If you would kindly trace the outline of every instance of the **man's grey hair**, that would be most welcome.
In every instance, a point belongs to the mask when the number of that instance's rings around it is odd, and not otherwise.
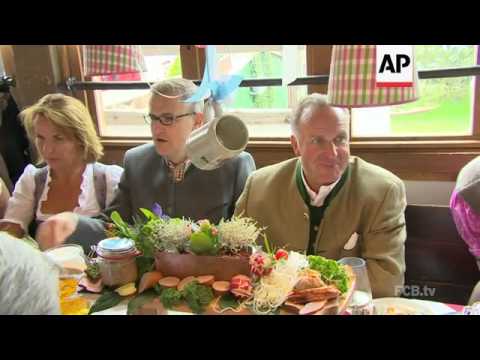
[[[41,315],[60,314],[58,269],[56,265],[38,250],[29,245],[22,240],[15,238],[4,232],[0,232],[0,315]]]
[[[301,122],[308,121],[312,117],[316,110],[325,107],[330,107],[334,109],[339,117],[340,121],[349,123],[350,119],[350,115],[347,109],[332,106],[329,104],[327,95],[316,93],[312,93],[301,100],[295,109],[293,110],[289,120],[291,127],[291,129],[294,134],[298,134],[299,126]]]
[[[160,96],[164,95],[169,96],[179,96],[177,101],[183,101],[187,99],[193,95],[197,91],[198,87],[191,80],[180,78],[173,79],[169,79],[163,80],[154,84],[151,88],[152,96]],[[199,113],[203,113],[203,100],[198,102],[188,103],[192,112]]]

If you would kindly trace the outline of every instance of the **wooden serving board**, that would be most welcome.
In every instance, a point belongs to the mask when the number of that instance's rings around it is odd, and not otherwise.
[[[319,315],[338,315],[344,313],[353,294],[355,287],[356,279],[353,270],[346,264],[346,269],[349,281],[348,291],[341,296],[339,300],[335,299],[332,302],[333,306],[326,305],[327,310],[323,311]],[[215,298],[209,306],[205,310],[204,315],[254,315],[248,308],[242,308],[237,311],[231,310],[226,310],[222,312],[219,312],[214,309],[218,298]],[[191,313],[191,310],[187,304],[180,304],[171,310],[187,313]],[[295,313],[284,307],[280,309],[280,315],[295,315]]]

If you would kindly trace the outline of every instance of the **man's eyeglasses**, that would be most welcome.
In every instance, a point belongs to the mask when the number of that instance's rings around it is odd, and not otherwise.
[[[173,124],[177,119],[188,116],[194,115],[197,113],[195,112],[189,112],[191,113],[179,114],[181,115],[166,114],[158,116],[151,114],[145,114],[144,117],[146,123],[150,125],[153,122],[157,121],[164,125],[168,126]]]

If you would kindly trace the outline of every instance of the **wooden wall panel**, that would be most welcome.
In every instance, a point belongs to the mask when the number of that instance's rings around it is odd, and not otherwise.
[[[184,78],[193,80],[197,80],[202,79],[203,75],[203,70],[205,66],[205,48],[198,48],[193,45],[180,45],[180,52],[182,68],[182,74]]]
[[[15,73],[10,75],[14,75],[16,79],[17,85],[16,91],[18,96],[15,98],[20,109],[33,104],[46,94],[57,92],[57,83],[60,81],[59,76],[60,72],[58,68],[59,65],[56,57],[49,45],[12,45],[11,48],[15,65]]]
[[[307,75],[329,75],[330,71],[330,67],[333,45],[308,45],[306,50],[307,60]],[[312,93],[315,92],[325,94],[327,93],[328,85],[308,85],[308,93]]]
[[[407,149],[394,151],[383,149],[363,149],[352,146],[351,153],[362,158],[367,161],[380,166],[392,172],[404,180],[429,181],[455,181],[458,173],[465,164],[480,154],[480,150],[464,150],[460,149],[442,152],[436,152],[429,150],[423,150],[419,149],[408,151]],[[246,150],[251,153],[255,160],[258,168],[277,163],[295,156],[288,142],[270,143],[272,144],[251,142]],[[130,148],[143,143],[140,141],[134,142],[111,141],[104,142],[105,150],[104,162],[110,163],[122,164],[124,152]]]

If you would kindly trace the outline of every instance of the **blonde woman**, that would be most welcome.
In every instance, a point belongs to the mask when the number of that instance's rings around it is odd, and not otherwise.
[[[68,211],[87,216],[97,216],[109,205],[124,169],[116,165],[105,165],[96,161],[103,156],[103,149],[95,130],[90,114],[84,105],[77,99],[61,94],[49,94],[40,99],[37,103],[23,111],[20,115],[30,140],[34,143],[41,158],[40,162],[46,166],[39,167],[28,165],[19,179],[8,204],[4,219],[0,221],[0,231],[4,230],[17,237],[22,237],[29,233],[29,226],[32,234],[38,223],[44,221],[53,215]]]

